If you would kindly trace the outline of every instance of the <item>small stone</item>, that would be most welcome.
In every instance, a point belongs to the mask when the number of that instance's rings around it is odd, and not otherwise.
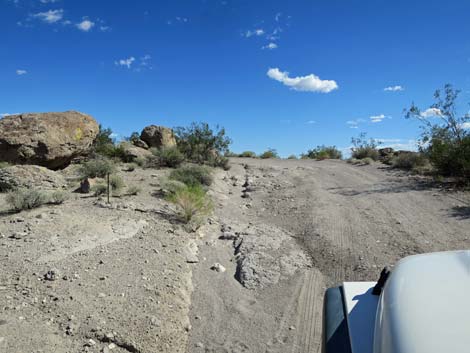
[[[211,269],[216,271],[218,272],[222,272],[222,273],[226,271],[226,268],[219,263],[214,263],[211,267]]]
[[[297,329],[293,326],[290,326],[289,329],[290,330],[294,330]]]
[[[195,347],[200,348],[204,348],[204,346],[202,342],[197,342],[195,345]]]
[[[98,296],[99,298],[103,298],[106,297],[106,294],[104,293],[99,293]]]
[[[85,345],[88,346],[95,346],[96,344],[96,343],[93,339],[89,339]]]
[[[111,351],[112,350],[117,347],[116,344],[112,343],[108,345],[108,347]]]
[[[44,276],[44,279],[48,281],[55,281],[57,279],[58,275],[58,271],[54,269],[50,269]]]

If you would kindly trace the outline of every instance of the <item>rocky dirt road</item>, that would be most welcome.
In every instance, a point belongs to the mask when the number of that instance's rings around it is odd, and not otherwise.
[[[225,181],[216,185],[214,196],[219,202],[215,217],[219,222],[201,243],[200,254],[209,263],[219,262],[228,269],[225,273],[211,273],[209,266],[199,266],[193,270],[194,289],[190,317],[193,327],[187,352],[320,352],[322,303],[324,288],[346,280],[374,280],[385,265],[392,265],[399,259],[410,254],[453,249],[467,249],[470,245],[470,206],[468,194],[451,193],[445,192],[380,165],[353,166],[341,161],[315,161],[235,159]]]
[[[61,206],[47,206],[18,214],[5,214],[4,196],[0,194],[0,353],[79,352],[145,353],[156,352],[254,352],[291,353],[320,351],[322,298],[326,287],[345,280],[375,280],[383,266],[393,264],[405,255],[433,251],[468,248],[470,244],[470,199],[468,194],[443,191],[380,165],[353,166],[341,161],[277,160],[235,159],[229,171],[216,170],[214,183],[210,191],[216,209],[205,226],[189,234],[172,216],[171,206],[159,194],[160,185],[168,171],[147,169],[121,173],[127,185],[138,185],[143,189],[140,195],[112,199],[112,208],[92,197],[75,194]]]

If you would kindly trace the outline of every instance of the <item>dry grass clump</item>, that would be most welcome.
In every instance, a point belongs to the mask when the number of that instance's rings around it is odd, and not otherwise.
[[[47,195],[43,192],[38,190],[32,189],[17,189],[8,193],[6,197],[6,202],[10,205],[13,210],[18,211],[26,210],[36,208],[41,206],[48,202]]]
[[[195,185],[189,186],[185,185],[184,187],[178,189],[173,193],[167,196],[168,201],[169,201],[176,205],[178,209],[178,216],[180,217],[181,221],[187,224],[205,215],[209,214],[212,209],[212,202],[201,185]]]
[[[199,165],[186,165],[172,171],[169,177],[172,180],[176,180],[181,182],[189,186],[198,186],[196,185],[210,186],[213,181],[211,171],[208,167]]]

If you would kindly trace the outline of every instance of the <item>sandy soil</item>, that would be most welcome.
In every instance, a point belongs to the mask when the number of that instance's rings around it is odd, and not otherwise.
[[[469,248],[470,242],[470,198],[468,194],[444,191],[380,165],[353,166],[341,161],[271,160],[235,159],[229,171],[217,171],[210,192],[216,208],[207,223],[196,232],[188,232],[172,217],[171,206],[159,196],[160,184],[168,171],[142,170],[121,173],[127,184],[142,186],[142,194],[112,199],[112,208],[92,197],[76,194],[61,206],[47,206],[13,215],[2,212],[0,219],[0,352],[19,353],[62,352],[320,352],[322,297],[325,288],[344,280],[375,280],[382,267],[410,254],[442,250]],[[6,209],[0,194],[0,211]]]

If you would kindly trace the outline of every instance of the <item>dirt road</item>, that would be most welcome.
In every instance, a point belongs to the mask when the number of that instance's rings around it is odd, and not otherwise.
[[[291,353],[316,352],[320,351],[322,299],[326,287],[345,280],[375,280],[382,267],[410,254],[441,250],[469,248],[470,242],[470,222],[469,195],[441,191],[378,164],[367,166],[353,166],[341,161],[279,160],[237,159],[231,161],[233,167],[228,171],[217,170],[210,191],[215,208],[207,223],[196,232],[189,232],[175,220],[173,207],[162,197],[161,186],[170,170],[140,169],[128,173],[124,167],[119,173],[128,186],[137,185],[143,188],[141,194],[116,196],[109,205],[93,196],[72,193],[71,198],[61,205],[49,205],[16,214],[6,213],[5,194],[0,195],[0,352],[17,353],[57,352],[62,353],[86,352],[90,353],[219,352]],[[62,171],[67,175],[75,175],[73,169]]]
[[[325,288],[345,280],[374,280],[385,265],[394,264],[398,259],[411,254],[435,251],[468,248],[470,244],[470,220],[468,195],[445,192],[378,164],[367,166],[353,166],[341,161],[310,161],[234,159],[232,168],[215,187],[214,197],[218,200],[214,226],[201,242],[200,252],[207,265],[198,266],[193,272],[194,289],[190,314],[192,328],[188,352],[320,352],[322,296]],[[214,273],[208,265],[219,262],[228,269],[225,273]]]

